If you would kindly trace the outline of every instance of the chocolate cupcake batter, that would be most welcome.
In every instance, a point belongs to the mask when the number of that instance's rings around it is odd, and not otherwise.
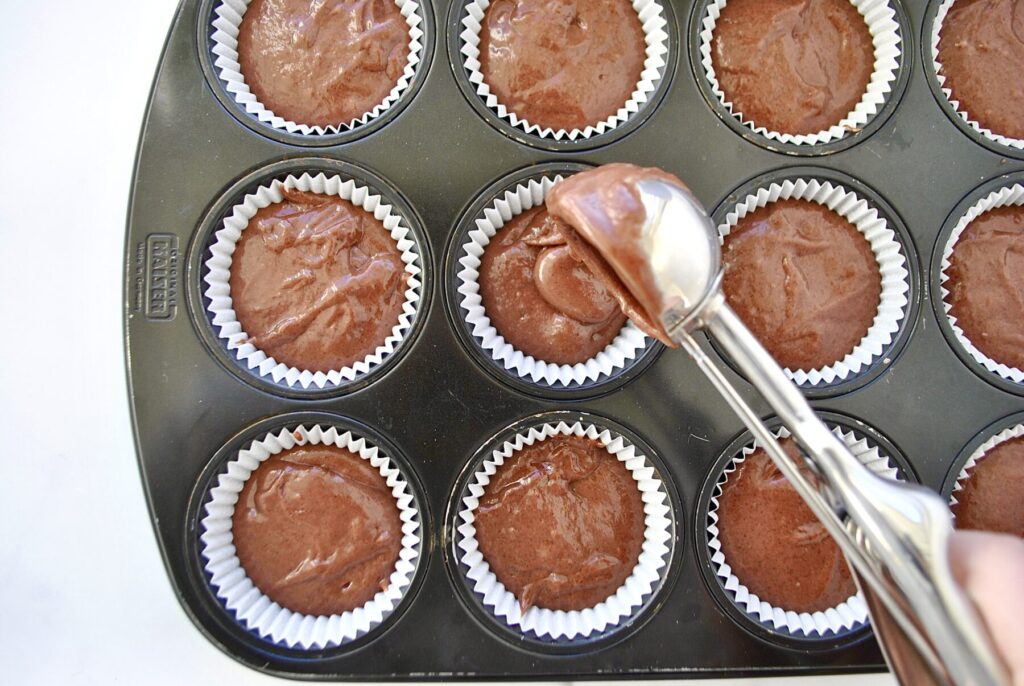
[[[542,128],[572,130],[594,125],[615,114],[630,98],[640,79],[646,55],[645,38],[638,15],[628,0],[494,0],[485,12],[480,35],[481,72],[491,91],[508,110]]]
[[[383,344],[399,321],[408,281],[397,245],[381,222],[371,214],[338,196],[283,190],[284,200],[259,210],[242,233],[233,256],[229,283],[235,314],[252,344],[279,362],[304,370],[325,371],[341,369],[365,358]]]
[[[515,348],[544,362],[559,364],[573,364],[586,361],[601,352],[619,333],[626,321],[608,287],[572,254],[558,228],[559,221],[550,216],[544,207],[538,207],[516,216],[491,239],[482,257],[479,279],[481,295],[486,312],[497,331]]]
[[[950,312],[968,340],[989,358],[1012,367],[1024,369],[1024,241],[1024,206],[1006,206],[985,212],[972,221],[960,236],[953,250],[947,270]]]
[[[946,79],[944,86],[952,91],[951,99],[959,102],[960,108],[983,127],[1007,137],[1024,139],[1024,64],[1024,0],[957,0],[952,6],[941,26],[938,47],[938,60],[941,66],[940,72]]]
[[[758,126],[781,133],[810,134],[825,130],[838,123],[855,108],[865,93],[872,73],[875,58],[871,35],[863,17],[849,0],[729,0],[716,23],[712,40],[712,65],[726,101],[732,103],[733,111]]]
[[[762,600],[782,609],[797,612],[824,611],[845,601],[857,592],[849,569],[837,545],[763,449],[757,449],[728,476],[718,500],[719,536],[724,557],[739,581]],[[802,473],[812,479],[792,438],[784,438],[780,442],[786,453],[800,464]]]
[[[351,451],[329,445],[305,445],[284,451],[265,460],[244,484],[232,518],[232,534],[242,568],[260,590],[284,608],[310,615],[333,615],[359,608],[387,587],[401,550],[401,523],[395,499],[379,471]]]
[[[677,347],[662,327],[659,318],[665,307],[648,260],[640,247],[647,239],[644,233],[648,213],[641,200],[637,184],[645,180],[655,180],[686,190],[685,184],[675,176],[657,168],[644,168],[629,164],[615,163],[601,166],[569,177],[553,188],[546,199],[551,213],[563,221],[558,228],[576,256],[608,286],[622,310],[639,328],[671,347]]]
[[[955,493],[957,502],[953,507],[956,527],[960,529],[971,529],[1013,534],[1024,538],[1024,438],[1017,437],[1000,443],[986,453],[968,472],[968,477],[962,484],[962,490]]]
[[[245,11],[238,35],[239,64],[246,83],[259,102],[277,115],[294,122],[314,126],[346,125],[381,104],[398,82],[408,61],[410,39],[408,26],[394,0],[253,0]]]
[[[818,369],[842,360],[863,339],[876,316],[881,294],[881,278],[878,264],[867,240],[850,222],[840,215],[814,202],[801,200],[779,200],[757,210],[741,219],[725,239],[723,247],[724,278],[723,289],[728,302],[759,340],[781,365],[792,370]]]
[[[495,575],[518,600],[524,613],[531,606],[556,610],[583,610],[603,602],[621,587],[639,560],[645,529],[643,505],[637,485],[627,468],[597,440],[573,436],[555,436],[522,448],[499,467],[487,486],[476,512],[475,525],[480,551]]]

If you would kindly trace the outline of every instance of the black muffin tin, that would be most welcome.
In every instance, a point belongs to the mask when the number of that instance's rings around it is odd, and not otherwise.
[[[904,29],[902,67],[890,105],[864,131],[808,160],[787,148],[768,149],[727,122],[703,94],[701,67],[693,60],[694,1],[666,0],[670,51],[661,89],[630,123],[600,141],[555,145],[496,126],[467,88],[455,41],[462,0],[427,2],[423,64],[395,110],[366,126],[334,136],[308,138],[274,132],[237,109],[216,78],[209,52],[209,22],[214,0],[185,0],[178,9],[157,74],[140,139],[125,244],[125,332],[129,390],[139,462],[152,521],[173,588],[190,619],[218,648],[252,668],[282,676],[340,680],[474,678],[666,677],[854,672],[883,670],[881,655],[867,631],[858,640],[805,643],[775,641],[724,605],[707,574],[699,493],[726,448],[743,432],[743,426],[683,352],[654,349],[624,382],[551,394],[506,381],[480,359],[450,298],[453,235],[482,192],[510,174],[532,175],[535,165],[589,165],[619,161],[662,167],[681,176],[712,212],[752,178],[808,165],[853,179],[871,192],[905,231],[914,283],[909,320],[880,372],[825,397],[809,392],[814,408],[865,423],[884,435],[922,483],[939,491],[959,452],[986,427],[1024,409],[1022,392],[965,363],[943,333],[932,258],[944,224],[973,190],[997,177],[1024,171],[1020,153],[980,143],[945,111],[931,75],[925,21],[937,4],[906,0],[898,9]],[[607,639],[552,652],[499,631],[468,602],[453,555],[449,510],[463,474],[482,446],[517,422],[553,410],[604,417],[650,446],[671,486],[677,511],[671,571],[663,586],[629,627]],[[423,558],[408,597],[384,625],[346,646],[303,652],[270,643],[244,629],[211,593],[197,552],[204,487],[225,459],[263,426],[319,418],[363,427],[406,465],[419,492],[424,531]],[[202,250],[232,191],[265,171],[307,167],[354,175],[400,199],[423,233],[424,301],[405,348],[372,377],[343,389],[306,393],[258,382],[217,348],[200,289]],[[748,392],[750,387],[723,362],[728,378]],[[755,408],[767,417],[770,408],[755,400]]]

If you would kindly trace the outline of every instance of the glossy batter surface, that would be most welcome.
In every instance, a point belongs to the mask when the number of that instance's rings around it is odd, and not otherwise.
[[[326,371],[343,368],[365,358],[383,344],[399,321],[408,281],[397,245],[381,222],[368,212],[337,196],[284,190],[284,200],[259,210],[243,231],[231,261],[230,290],[236,315],[252,344],[280,362],[303,370]]]
[[[1024,0],[957,0],[950,9],[941,27],[938,48],[942,75],[946,77],[944,85],[952,91],[951,99],[959,102],[961,108],[983,127],[1002,135],[1013,138],[1024,138],[1024,58]]]
[[[596,440],[572,436],[556,436],[523,448],[499,467],[487,486],[476,513],[475,525],[481,553],[495,575],[519,601],[523,611],[533,606],[555,610],[584,610],[604,601],[626,581],[639,559],[645,529],[642,499],[635,480],[625,466]]]
[[[646,235],[648,218],[639,187],[644,181],[663,183],[686,191],[686,185],[675,176],[658,168],[645,168],[623,162],[604,165],[573,175],[551,189],[547,201],[550,211],[563,221],[560,229],[574,253],[610,288],[623,312],[642,330],[671,347],[676,347],[661,324],[660,316],[666,307],[656,281],[645,244],[651,239]],[[677,246],[662,246],[662,249],[673,249]]]
[[[408,61],[409,41],[408,26],[394,0],[253,0],[246,11],[239,30],[238,49],[241,71],[252,92],[263,105],[279,116],[301,124],[325,126],[347,124],[379,105],[396,85]]]
[[[1011,534],[1024,537],[1024,439],[1019,437],[1002,442],[987,452],[968,473],[968,478],[962,484],[962,490],[956,493],[957,504],[952,507],[957,528],[981,530]]]
[[[817,133],[837,124],[854,109],[865,93],[872,73],[875,59],[871,36],[864,18],[848,0],[729,0],[717,21],[712,40],[712,65],[725,98],[744,119],[773,131],[794,134]]]
[[[401,550],[401,523],[396,501],[380,473],[365,460],[347,450],[329,445],[305,445],[281,452],[265,460],[244,484],[232,520],[232,532],[240,563],[250,579],[265,594],[286,609],[312,615],[330,615],[359,608],[387,587]]]
[[[993,209],[980,215],[961,234],[953,250],[947,271],[950,311],[968,339],[983,353],[994,360],[1015,368],[1024,368],[1024,206],[1010,206]]]
[[[516,216],[496,233],[486,248],[481,263],[479,281],[484,308],[497,331],[515,348],[542,361],[557,364],[573,364],[586,361],[599,353],[618,335],[627,318],[619,310],[613,294],[569,249],[558,226],[559,222],[542,206]]]
[[[482,23],[480,48],[481,74],[498,101],[520,117],[544,128],[572,130],[585,128],[613,116],[629,100],[641,77],[646,50],[645,39],[638,15],[628,0],[494,0],[487,9]]]
[[[843,602],[856,593],[856,587],[848,567],[838,547],[798,494],[762,449],[758,449],[740,463],[724,484],[718,502],[719,538],[726,561],[739,581],[761,599],[781,609],[798,612],[824,611]],[[791,437],[780,441],[787,454],[802,463],[803,459]],[[805,467],[801,466],[806,476],[811,476]]]
[[[865,336],[873,321],[880,303],[881,279],[878,264],[865,237],[844,217],[814,202],[799,200],[779,200],[756,210],[740,220],[725,239],[723,247],[724,278],[723,289],[729,303],[765,347],[782,366],[790,369],[812,370],[841,361]]]

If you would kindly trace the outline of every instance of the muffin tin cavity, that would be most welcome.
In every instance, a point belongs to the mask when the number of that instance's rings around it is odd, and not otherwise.
[[[977,121],[962,103],[953,99],[953,94],[947,83],[947,77],[943,75],[939,47],[943,25],[956,0],[930,0],[925,14],[921,40],[922,58],[929,87],[942,110],[956,126],[972,140],[996,153],[1024,159],[1024,138],[1015,138],[987,128]],[[1005,26],[1007,18],[986,15],[985,22],[998,23]],[[991,45],[987,48],[993,55],[999,52],[999,45]],[[1004,61],[1008,68],[1009,63]]]
[[[204,603],[219,613],[239,640],[261,644],[261,649],[300,659],[319,659],[357,648],[375,639],[394,623],[414,596],[425,564],[430,528],[418,481],[402,453],[378,432],[351,419],[322,412],[285,414],[258,422],[241,431],[216,452],[195,485],[186,528],[195,534],[186,540],[191,556],[190,570],[197,584],[205,586]],[[283,607],[253,583],[239,559],[232,535],[232,522],[242,489],[263,463],[275,455],[302,447],[333,446],[370,466],[392,496],[401,522],[401,547],[386,589],[379,590],[370,600],[355,609],[331,615],[314,616]],[[311,554],[324,555],[326,551],[318,549]],[[274,553],[265,549],[260,554]]]
[[[698,500],[695,533],[701,567],[707,585],[725,612],[750,632],[784,647],[799,650],[830,650],[860,640],[865,636],[868,623],[867,606],[858,592],[832,608],[811,612],[799,612],[774,605],[759,597],[738,578],[724,553],[718,512],[724,486],[742,463],[760,447],[748,430],[735,439],[724,451],[708,473]],[[818,412],[819,416],[869,470],[883,478],[916,481],[903,457],[887,438],[861,422],[834,413]],[[777,419],[766,422],[777,438],[789,438],[790,434]]]
[[[826,155],[846,149],[866,139],[879,129],[896,108],[909,80],[908,54],[912,54],[909,21],[899,0],[850,0],[867,25],[874,52],[872,71],[863,95],[851,111],[831,126],[815,133],[797,133],[774,131],[740,113],[723,91],[715,70],[713,57],[714,33],[719,18],[727,5],[727,0],[698,0],[693,7],[688,30],[688,41],[691,63],[698,86],[707,103],[728,127],[753,143],[775,152],[806,156]]]
[[[801,200],[824,207],[849,221],[866,240],[878,266],[881,285],[879,305],[872,322],[860,342],[840,360],[812,369],[785,369],[786,374],[810,397],[833,396],[856,389],[873,380],[891,364],[905,344],[915,321],[919,298],[917,257],[910,237],[895,211],[873,191],[857,180],[830,170],[808,167],[796,167],[769,173],[747,182],[731,193],[718,206],[712,216],[724,244],[740,220],[759,209],[783,200]]]
[[[540,652],[567,654],[590,651],[619,640],[636,630],[657,610],[662,592],[671,577],[676,551],[678,501],[664,464],[647,443],[614,421],[586,413],[550,412],[519,420],[486,441],[463,470],[449,504],[446,518],[449,568],[457,593],[472,614],[483,619],[488,628],[506,640]],[[503,585],[482,552],[477,527],[479,511],[488,485],[501,467],[524,449],[566,437],[595,441],[628,470],[643,503],[643,539],[638,560],[626,580],[605,601],[581,610],[555,610],[534,606],[523,609],[518,598]],[[566,492],[565,498],[584,497]]]
[[[654,112],[670,86],[679,49],[674,11],[670,3],[663,0],[631,0],[644,34],[645,54],[641,73],[633,91],[614,114],[581,128],[554,128],[533,123],[507,108],[491,90],[482,72],[480,47],[482,23],[492,0],[455,0],[450,7],[448,21],[448,55],[459,87],[474,110],[498,131],[522,144],[551,151],[565,152],[589,149],[608,144],[625,136],[637,128]]]
[[[949,271],[951,258],[961,237],[971,224],[989,211],[1007,207],[1024,209],[1024,173],[1003,176],[987,181],[969,193],[951,212],[940,231],[933,253],[930,273],[932,304],[941,329],[947,341],[957,355],[971,370],[990,383],[1008,392],[1024,395],[1024,370],[992,358],[980,350],[968,337],[958,324],[953,312],[950,294],[951,285]],[[1017,302],[1012,295],[1006,294],[1011,303]],[[1011,315],[1011,322],[1019,320]]]
[[[511,345],[493,325],[483,304],[480,281],[481,258],[490,243],[513,218],[542,204],[547,191],[564,177],[587,168],[581,165],[552,163],[529,167],[499,180],[482,192],[460,219],[450,240],[446,262],[446,302],[460,340],[476,361],[497,378],[521,391],[553,399],[569,399],[602,394],[622,385],[652,362],[663,346],[643,333],[628,320],[618,334],[603,350],[584,362],[573,364],[558,364],[536,359]]]
[[[986,458],[988,454],[1001,444],[1008,441],[1024,441],[1024,413],[1017,413],[997,420],[983,429],[962,448],[951,466],[941,489],[941,493],[948,501],[955,518],[959,495],[969,480],[975,467]],[[1005,483],[1009,489],[1017,486],[1015,482],[1008,479]],[[1004,503],[1014,498],[1011,490],[1003,495],[1009,496],[1004,499]],[[1021,494],[1017,492],[1016,499],[1020,503]]]
[[[193,243],[190,266],[193,313],[203,338],[224,365],[245,381],[272,392],[299,397],[321,397],[349,392],[367,385],[394,366],[417,333],[429,302],[429,252],[420,220],[398,191],[374,174],[346,163],[317,159],[301,159],[272,165],[257,171],[236,182],[215,203],[201,225]],[[262,348],[236,315],[231,290],[232,259],[241,236],[250,227],[258,210],[284,200],[284,194],[292,191],[337,197],[372,215],[371,221],[379,221],[400,258],[402,267],[398,293],[393,296],[402,298],[400,311],[372,352],[348,365],[327,369],[308,369],[280,362]],[[326,294],[309,307],[318,307]],[[327,309],[315,317],[326,316]]]
[[[251,0],[202,0],[197,31],[200,61],[209,86],[221,104],[243,124],[256,132],[281,142],[295,145],[326,146],[345,143],[377,131],[398,115],[415,96],[428,71],[433,50],[435,33],[430,3],[422,0],[386,0],[394,3],[408,33],[408,53],[393,87],[383,99],[358,116],[329,125],[311,125],[305,122],[297,122],[275,113],[253,93],[239,62],[239,30]],[[305,27],[306,35],[313,36],[310,27]]]

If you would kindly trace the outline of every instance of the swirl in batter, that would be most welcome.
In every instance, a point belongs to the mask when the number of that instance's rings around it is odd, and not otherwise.
[[[723,247],[724,278],[723,290],[729,303],[765,347],[781,365],[792,370],[812,370],[841,361],[866,335],[877,313],[880,301],[881,279],[878,263],[866,238],[844,217],[814,202],[801,200],[778,200],[743,217],[725,239]]]
[[[743,118],[769,130],[788,134],[810,134],[825,130],[838,123],[854,109],[865,93],[872,73],[875,58],[871,36],[864,18],[849,0],[730,0],[717,20],[712,39],[712,65],[725,98]]]
[[[388,586],[401,550],[401,523],[396,501],[379,471],[350,451],[330,445],[305,445],[281,452],[265,460],[247,480],[238,500],[232,520],[232,533],[239,560],[248,577],[264,593],[286,609],[311,615],[332,615],[359,608]]]
[[[238,44],[239,63],[247,84],[257,100],[280,117],[302,124],[322,127],[349,123],[381,104],[398,82],[408,61],[410,38],[406,22],[394,0],[253,0],[246,10],[239,29]]]
[[[242,233],[233,255],[229,285],[237,318],[252,344],[281,363],[305,370],[328,371],[350,366],[375,351],[399,324],[408,280],[398,247],[382,223],[370,213],[337,196],[284,190],[284,201],[259,209]]]
[[[583,610],[603,602],[625,582],[638,562],[645,533],[643,505],[637,485],[627,468],[598,441],[577,436],[555,436],[522,448],[502,464],[488,483],[476,513],[475,524],[481,553],[495,575],[518,600],[524,613],[531,606],[556,610]]]
[[[950,311],[969,341],[988,357],[1009,366],[1024,370],[1024,241],[1024,206],[1006,206],[985,212],[972,221],[959,237],[950,258],[950,266],[947,270]]]

